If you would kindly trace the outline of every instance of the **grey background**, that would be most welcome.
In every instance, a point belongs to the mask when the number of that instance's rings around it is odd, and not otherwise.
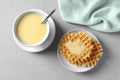
[[[78,25],[74,25],[69,23],[64,22],[61,18],[58,10],[58,5],[57,0],[0,0],[0,80],[112,80],[114,79],[119,80],[120,78],[120,33],[104,33],[93,30],[87,27]],[[98,37],[102,44],[104,48],[104,54],[98,65],[92,70],[88,72],[84,73],[74,73],[68,70],[62,66],[59,62],[57,58],[56,47],[58,41],[63,34],[67,31],[71,30],[72,29],[85,29],[90,31],[96,35]],[[13,39],[12,32],[13,23],[16,16],[20,13],[25,10],[32,9],[39,9],[43,10],[48,13],[54,8],[56,8],[57,10],[55,14],[51,16],[54,18],[56,25],[56,29],[57,31],[55,39],[51,46],[46,50],[40,53],[30,53],[23,50],[16,45]]]

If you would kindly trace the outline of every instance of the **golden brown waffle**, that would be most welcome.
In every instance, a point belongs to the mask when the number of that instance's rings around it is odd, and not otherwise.
[[[92,43],[94,47],[93,46],[92,54],[91,54],[89,58],[88,56],[85,60],[81,61],[79,58],[78,61],[77,60],[75,64],[78,66],[82,65],[80,66],[90,67],[96,65],[96,64],[101,56],[102,56],[102,48],[99,42],[95,40],[92,40]]]
[[[62,39],[60,43],[59,50],[60,48],[60,52],[66,59],[68,61],[72,64],[79,66],[81,66],[90,67],[95,65],[99,59],[99,58],[102,54],[102,48],[99,42],[95,40],[92,39],[87,33],[83,32],[78,32],[80,33],[69,33],[65,35]],[[66,46],[66,43],[70,42],[74,42],[76,41],[79,40],[84,44],[86,48],[85,51],[80,54],[75,54],[70,51]]]
[[[83,32],[78,32],[80,33],[69,33],[65,35],[60,43],[60,50],[63,55],[69,60],[69,59],[72,60],[70,59],[75,58],[75,56],[79,57],[81,60],[86,59],[86,57],[89,57],[92,52],[92,48],[93,48],[91,41],[92,39],[91,38],[87,33]],[[78,41],[76,40],[80,40],[85,46],[86,50],[82,53],[78,55],[76,53],[76,55],[72,53],[70,51],[66,46],[66,43],[70,41],[73,42]]]

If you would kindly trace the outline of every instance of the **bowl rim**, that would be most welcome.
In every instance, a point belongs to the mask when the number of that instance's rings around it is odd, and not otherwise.
[[[19,22],[24,16],[28,14],[35,13],[41,15],[44,19],[48,14],[41,10],[35,9],[29,9],[31,10],[26,10],[22,12],[18,15],[17,16],[15,19],[13,26],[13,35],[14,37],[17,41],[19,43],[26,46],[37,46],[43,44],[47,39],[49,35],[50,31],[50,27],[49,22],[45,22],[47,23],[47,31],[45,35],[42,40],[42,41],[39,42],[35,44],[29,44],[25,43],[19,39],[18,35],[17,37],[17,33],[16,29],[17,31],[17,26]]]

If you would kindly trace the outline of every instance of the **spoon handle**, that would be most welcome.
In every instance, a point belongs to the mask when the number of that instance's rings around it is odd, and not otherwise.
[[[41,24],[45,23],[48,19],[55,11],[57,9],[53,9],[51,13],[41,22]]]

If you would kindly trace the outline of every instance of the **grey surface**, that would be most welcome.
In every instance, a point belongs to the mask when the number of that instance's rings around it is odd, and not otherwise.
[[[115,80],[113,79],[119,80],[120,78],[120,33],[109,34],[107,33],[102,33],[79,25],[75,25],[64,22],[61,18],[58,10],[58,5],[57,0],[0,0],[0,80]],[[84,73],[74,73],[68,70],[62,66],[59,62],[57,58],[56,48],[58,41],[63,34],[67,31],[74,29],[85,29],[90,31],[93,33],[98,37],[102,44],[104,48],[104,54],[98,65],[92,70],[88,72]],[[56,24],[57,31],[55,39],[51,46],[46,50],[40,53],[30,53],[23,50],[18,47],[15,43],[13,39],[12,32],[13,23],[16,16],[20,13],[25,10],[31,9],[35,9],[33,8],[43,10],[48,13],[49,12],[54,8],[56,8],[57,10],[55,14],[53,16],[54,19]]]

